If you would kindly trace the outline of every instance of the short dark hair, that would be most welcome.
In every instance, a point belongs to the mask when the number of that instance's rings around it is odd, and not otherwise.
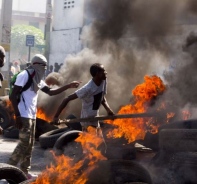
[[[93,63],[95,64],[91,65],[90,69],[90,73],[92,76],[93,77],[99,72],[103,70],[101,67],[103,65],[99,63]]]

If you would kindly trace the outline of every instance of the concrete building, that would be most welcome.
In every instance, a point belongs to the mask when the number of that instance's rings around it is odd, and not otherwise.
[[[12,25],[22,24],[36,26],[34,27],[41,29],[44,33],[46,18],[45,14],[46,10],[46,1],[48,0],[12,0],[12,20],[11,25],[14,26]],[[2,0],[0,0],[0,13],[1,11]]]
[[[0,30],[0,44],[3,45],[7,52],[6,57],[7,62],[6,63],[3,68],[0,69],[4,75],[7,80],[9,80],[10,76],[9,77],[10,62],[12,61],[13,57],[12,58],[13,53],[14,52],[10,51],[10,47],[11,29],[12,26],[25,24],[23,25],[30,25],[35,27],[39,29],[44,33],[45,32],[46,16],[46,4],[47,0],[0,0],[0,13],[1,17],[0,24],[1,29]]]
[[[50,34],[50,53],[49,57],[50,65],[54,65],[54,63],[63,63],[67,55],[79,52],[82,48],[82,44],[80,39],[80,35],[82,28],[84,24],[84,0],[55,0],[53,8],[52,29],[51,33]]]

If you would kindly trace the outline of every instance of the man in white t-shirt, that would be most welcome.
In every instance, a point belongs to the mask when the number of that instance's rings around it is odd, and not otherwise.
[[[15,124],[19,131],[19,142],[7,163],[16,166],[20,161],[20,167],[23,172],[26,173],[28,179],[32,178],[32,175],[28,172],[31,166],[31,162],[32,150],[34,144],[35,132],[36,119],[37,105],[38,91],[39,89],[51,96],[56,95],[70,88],[77,88],[81,82],[74,81],[59,88],[53,89],[49,88],[43,80],[47,65],[47,61],[45,57],[40,54],[36,54],[31,61],[31,65],[25,70],[18,74],[13,90],[10,97],[11,102],[13,106],[16,118]],[[24,91],[24,86],[26,85],[30,77],[31,83],[28,88]],[[20,96],[20,100],[18,102],[18,96]]]
[[[63,100],[56,113],[53,121],[54,123],[58,123],[58,118],[63,109],[65,108],[69,101],[73,100],[78,98],[82,100],[82,103],[81,118],[94,117],[99,115],[99,108],[101,104],[103,105],[109,115],[114,115],[114,113],[109,106],[105,97],[106,92],[107,94],[106,87],[106,78],[107,73],[105,70],[103,65],[99,63],[94,63],[90,68],[90,73],[93,77],[89,82],[69,96]],[[88,126],[100,127],[99,122],[81,122],[82,128],[84,130],[86,130]]]

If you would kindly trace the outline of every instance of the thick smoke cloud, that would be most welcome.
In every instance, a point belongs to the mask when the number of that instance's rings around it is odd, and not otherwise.
[[[169,0],[165,1],[151,0],[147,1],[141,0],[132,0],[134,1],[126,0],[112,0],[104,1],[106,0],[97,1],[89,0],[88,3],[91,8],[93,16],[96,16],[97,18],[93,23],[92,32],[94,39],[95,37],[93,44],[94,48],[100,48],[104,45],[106,40],[113,40],[111,41],[116,42],[120,39],[126,36],[131,37],[137,36],[141,44],[142,45],[147,46],[147,44],[151,44],[152,46],[157,48],[165,43],[165,42],[162,36],[166,36],[168,34],[173,32],[174,23],[176,14],[179,8],[178,3]]]
[[[196,15],[197,13],[197,1],[195,0],[188,0],[187,3],[186,9],[191,13]]]
[[[174,70],[173,73],[167,73],[164,75],[169,84],[170,84],[169,89],[166,95],[168,98],[172,98],[173,104],[174,104],[178,107],[182,108],[186,106],[195,107],[196,107],[197,103],[197,90],[196,92],[197,77],[196,73],[197,67],[197,56],[196,52],[197,48],[197,36],[195,33],[191,33],[187,38],[186,41],[183,45],[183,51],[186,53],[184,63],[183,63]]]
[[[189,0],[185,1],[181,0],[120,0],[85,0],[84,18],[85,24],[82,31],[81,38],[84,48],[81,52],[67,57],[59,73],[63,80],[63,83],[67,83],[73,80],[78,80],[82,81],[81,86],[86,83],[91,79],[89,72],[90,65],[96,62],[102,63],[105,67],[108,73],[108,91],[107,98],[110,105],[116,113],[121,106],[130,103],[132,89],[138,84],[143,82],[143,76],[156,74],[162,77],[169,86],[173,85],[175,87],[163,96],[166,98],[177,98],[177,105],[184,106],[187,102],[185,95],[180,95],[178,91],[188,89],[188,85],[178,85],[186,78],[189,80],[191,72],[187,72],[187,77],[180,77],[184,69],[179,69],[183,66],[187,67],[187,71],[190,71],[190,67],[195,67],[191,63],[188,55],[181,50],[186,38],[191,31],[195,31],[195,26],[189,25],[189,21],[185,19],[191,15],[195,16],[195,12],[196,4],[194,0]],[[71,113],[78,115],[80,114],[81,102],[77,99],[75,102],[71,102],[64,115]],[[61,103],[63,97],[75,91],[70,89],[63,96],[52,102],[53,105]],[[173,74],[169,73],[169,68],[173,68]],[[101,107],[101,114],[106,113]],[[195,102],[190,99],[188,103]],[[54,109],[49,113],[54,113]],[[162,74],[165,70],[165,75]],[[184,14],[184,20],[182,17]],[[184,96],[184,102],[182,101]]]

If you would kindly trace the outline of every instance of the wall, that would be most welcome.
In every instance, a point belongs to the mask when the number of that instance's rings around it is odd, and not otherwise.
[[[54,31],[51,33],[50,46],[51,44],[50,53],[50,65],[54,65],[55,62],[60,63],[64,63],[64,60],[68,54],[74,54],[80,51],[82,47],[81,42],[81,40],[79,40],[80,30],[79,28],[75,28],[77,29],[72,29],[60,31]]]
[[[63,30],[67,29],[78,28],[83,26],[84,0],[56,0],[54,4],[53,13],[53,29],[56,30]]]
[[[50,49],[49,64],[53,66],[55,62],[59,63],[64,63],[64,61],[67,55],[72,54],[79,52],[82,48],[82,46],[80,38],[80,33],[84,23],[84,0],[56,0],[54,4],[53,11],[52,27],[52,31],[50,37]]]

